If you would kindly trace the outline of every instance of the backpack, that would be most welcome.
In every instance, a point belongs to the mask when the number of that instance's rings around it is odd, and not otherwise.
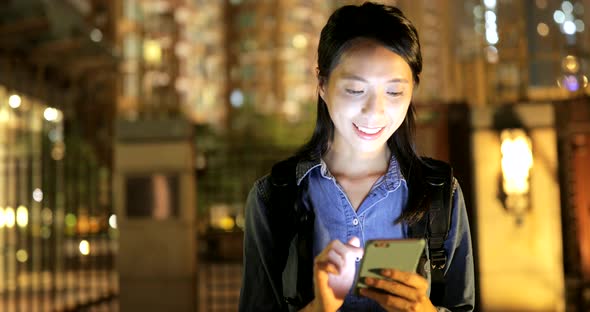
[[[277,253],[276,258],[281,267],[285,267],[292,244],[297,252],[296,294],[292,297],[284,296],[283,310],[288,310],[288,306],[292,306],[297,310],[302,308],[313,299],[313,256],[312,252],[314,216],[312,211],[306,210],[302,205],[301,199],[306,185],[297,186],[296,179],[296,169],[298,160],[295,156],[275,164],[272,168],[270,178],[270,196],[269,215],[280,246],[282,250]],[[415,238],[426,238],[430,260],[431,282],[431,290],[430,299],[435,306],[441,304],[444,297],[445,282],[444,277],[444,269],[446,265],[447,257],[444,246],[450,227],[453,185],[453,175],[451,166],[444,162],[424,157],[421,164],[425,177],[425,200],[429,201],[430,207],[422,219],[414,224],[409,225],[408,232],[409,236]],[[426,249],[421,258],[420,264],[422,265],[427,261]],[[308,180],[304,179],[302,184]]]

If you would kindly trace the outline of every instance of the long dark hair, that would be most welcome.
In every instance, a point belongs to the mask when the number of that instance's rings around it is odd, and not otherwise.
[[[326,83],[332,71],[340,60],[342,54],[361,40],[365,39],[377,42],[402,57],[409,65],[412,71],[415,85],[419,84],[419,76],[422,70],[422,60],[417,30],[398,8],[390,6],[367,2],[360,6],[348,5],[337,9],[331,16],[321,32],[318,50],[318,65],[317,72],[320,85]],[[417,222],[425,212],[425,205],[421,204],[424,197],[424,181],[420,157],[416,153],[414,146],[415,126],[414,105],[410,104],[404,120],[400,126],[388,140],[387,144],[400,166],[401,171],[408,184],[409,194],[408,204],[396,222],[403,221],[409,223]],[[318,94],[316,126],[311,138],[298,152],[297,156],[304,159],[318,159],[326,153],[334,137],[334,125],[330,117],[326,104]]]

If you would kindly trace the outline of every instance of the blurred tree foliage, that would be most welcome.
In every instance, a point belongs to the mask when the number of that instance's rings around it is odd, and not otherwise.
[[[245,105],[232,113],[229,129],[218,130],[206,125],[198,125],[195,129],[197,164],[197,196],[198,214],[202,216],[207,214],[212,205],[223,204],[235,207],[236,213],[242,208],[248,193],[256,180],[268,173],[274,163],[291,155],[311,136],[315,122],[315,105],[303,105],[298,120],[288,120],[286,116],[280,115],[265,115],[257,112],[249,105]]]

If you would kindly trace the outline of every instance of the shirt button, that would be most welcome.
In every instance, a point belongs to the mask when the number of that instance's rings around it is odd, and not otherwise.
[[[356,257],[355,261],[356,259],[356,262],[358,262],[362,259],[360,257]]]
[[[352,225],[356,225],[354,226],[358,225],[359,222],[357,218],[354,218],[352,223],[354,224]]]

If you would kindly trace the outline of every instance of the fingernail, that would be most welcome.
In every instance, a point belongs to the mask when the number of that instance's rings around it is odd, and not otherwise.
[[[381,271],[381,274],[385,276],[389,276],[391,275],[391,271],[387,269],[385,269]]]
[[[369,277],[368,277],[366,278],[365,278],[364,282],[366,283],[364,284],[371,285],[374,283],[374,279]]]
[[[383,270],[379,268],[372,268],[374,269],[369,269],[368,271],[375,274],[380,275],[381,275]]]

